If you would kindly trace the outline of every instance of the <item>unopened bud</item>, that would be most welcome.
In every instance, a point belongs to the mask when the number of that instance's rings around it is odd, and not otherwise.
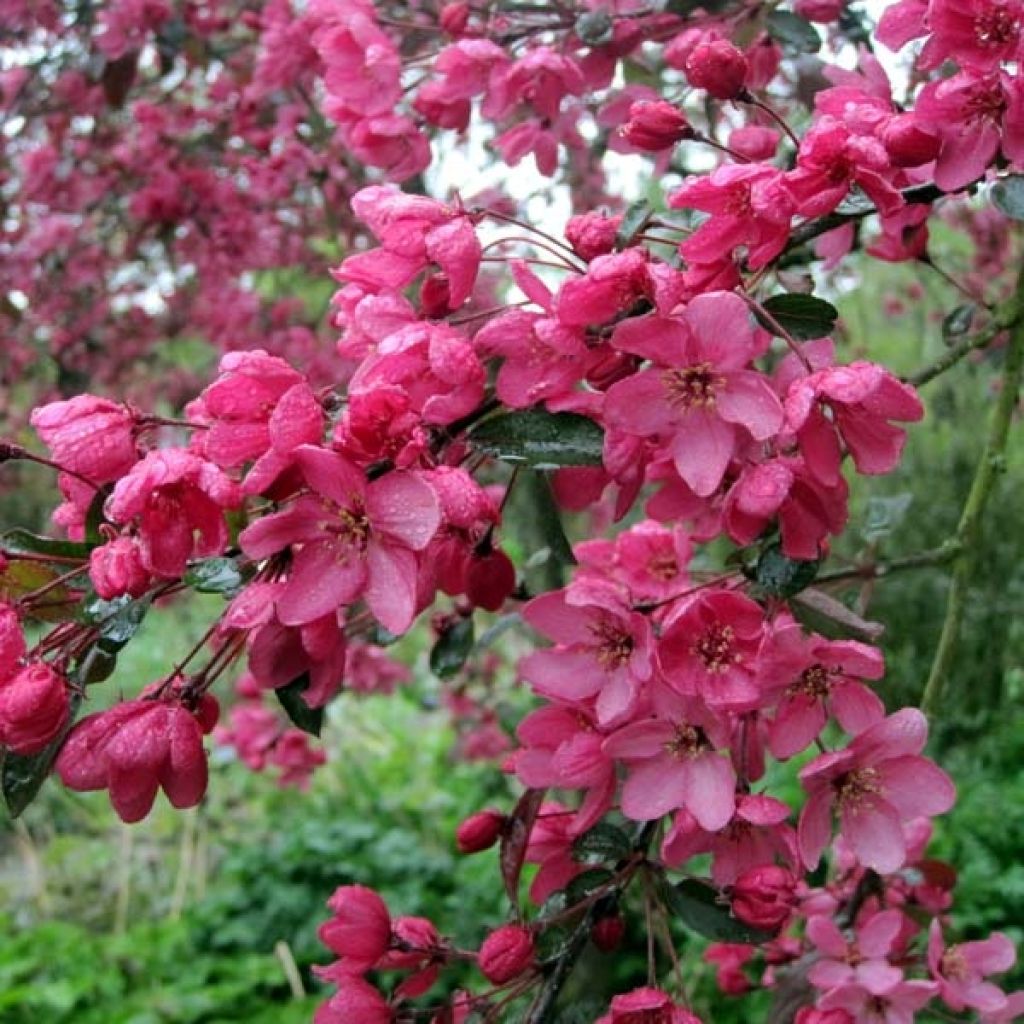
[[[609,916],[603,917],[596,921],[591,930],[591,938],[595,946],[603,952],[611,952],[618,948],[622,941],[625,931],[625,923],[622,917],[616,913]]]
[[[503,984],[521,975],[535,963],[533,935],[526,929],[517,925],[507,925],[497,929],[489,935],[479,950],[478,963],[480,970],[488,980],[497,985]]]
[[[621,129],[622,136],[632,145],[641,150],[655,152],[669,149],[676,143],[693,136],[693,130],[684,113],[671,103],[663,100],[639,101],[631,105],[629,113],[630,119]]]
[[[727,40],[712,35],[705,38],[692,49],[685,62],[685,72],[690,85],[704,90],[712,97],[722,100],[734,99],[744,91],[749,68],[747,60],[743,53]]]
[[[773,930],[780,928],[790,917],[795,901],[796,878],[787,869],[773,865],[764,865],[747,870],[737,879],[732,888],[732,911],[737,918],[752,927]]]
[[[506,823],[506,816],[497,811],[488,809],[476,813],[466,818],[459,826],[456,833],[456,841],[459,851],[465,854],[475,853],[492,847],[499,839]]]

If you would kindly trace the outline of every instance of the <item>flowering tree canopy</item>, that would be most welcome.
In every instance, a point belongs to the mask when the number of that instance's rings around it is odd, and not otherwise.
[[[687,1002],[668,919],[706,938],[724,991],[774,988],[778,1024],[904,1024],[929,1005],[957,1019],[999,1024],[1024,1017],[1024,997],[990,980],[1015,962],[1005,934],[959,944],[948,932],[956,872],[927,855],[932,820],[956,801],[951,778],[925,754],[929,713],[940,709],[964,610],[973,550],[1007,439],[1024,369],[1024,285],[1012,280],[1024,210],[1023,0],[897,0],[872,19],[848,0],[480,0],[106,0],[2,0],[0,305],[10,440],[0,443],[0,462],[34,462],[56,472],[55,535],[9,530],[0,537],[0,733],[3,797],[16,816],[51,774],[73,791],[104,790],[125,822],[145,818],[161,790],[176,808],[204,798],[210,733],[255,769],[276,766],[284,784],[304,785],[325,755],[310,738],[341,691],[388,691],[407,677],[385,649],[431,608],[437,676],[511,674],[474,642],[491,613],[532,637],[513,674],[533,699],[510,740],[481,703],[459,690],[450,700],[522,793],[514,806],[471,808],[453,840],[466,855],[500,846],[495,884],[507,891],[510,912],[472,949],[456,948],[440,922],[396,914],[373,889],[347,884],[331,895],[320,939],[338,959],[320,972],[335,987],[316,1024],[550,1020],[584,948],[618,949],[630,924],[644,932],[651,984],[612,998],[600,1024],[700,1024]],[[941,548],[851,568],[829,565],[830,544],[848,528],[850,478],[891,473],[923,408],[916,389],[982,349],[998,350],[1002,377],[959,527]],[[940,220],[962,232],[974,262],[941,359],[905,379],[845,344],[825,290],[854,255],[939,272],[929,234]],[[948,611],[921,707],[889,708],[876,628],[829,593],[827,583],[923,565],[950,566]],[[200,642],[133,697],[93,711],[89,702],[147,616],[190,589],[225,598]],[[572,212],[560,225],[511,187],[443,192],[445,162],[465,153],[511,181],[523,166]],[[172,338],[201,338],[219,352],[210,379],[161,379],[152,362]],[[287,269],[328,279],[334,294],[323,309],[260,288],[264,275]],[[451,994],[445,971],[475,961],[478,985]],[[777,785],[779,764],[796,759],[799,800]],[[528,520],[533,544],[513,543],[517,518]],[[13,437],[24,408],[36,437]],[[41,353],[53,358],[55,376],[35,372]]]

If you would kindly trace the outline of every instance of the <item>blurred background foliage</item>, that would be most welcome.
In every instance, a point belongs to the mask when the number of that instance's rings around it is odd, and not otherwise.
[[[390,697],[344,697],[331,708],[325,738],[330,760],[305,794],[277,789],[269,778],[250,774],[223,749],[214,753],[211,792],[202,807],[181,815],[163,804],[140,826],[119,824],[102,794],[78,795],[51,785],[18,822],[0,821],[0,1023],[8,1024],[289,1024],[308,1021],[321,993],[311,967],[328,959],[314,934],[335,886],[357,881],[380,889],[395,914],[427,915],[462,946],[473,946],[506,912],[494,851],[466,859],[455,853],[452,836],[462,815],[487,805],[509,808],[515,789],[492,762],[464,763],[453,754],[456,739],[426,664],[431,633],[421,626],[398,647],[417,675],[414,684]],[[1024,943],[1024,566],[1021,559],[1024,445],[1011,439],[1004,476],[987,512],[967,620],[933,743],[961,791],[955,811],[938,822],[934,855],[955,862],[960,872],[955,925],[963,939],[1002,929]],[[912,429],[903,464],[891,477],[856,481],[850,530],[834,550],[831,566],[841,569],[935,548],[953,533],[979,454],[1001,354],[997,349],[964,362],[923,389],[929,416]],[[843,358],[866,356],[909,374],[943,351],[942,320],[962,299],[928,269],[873,264],[831,282],[831,294],[843,314]],[[880,642],[890,665],[882,693],[891,708],[918,701],[944,614],[947,574],[939,567],[834,585],[833,593],[886,629]],[[93,699],[108,703],[156,678],[203,630],[213,597],[162,608],[123,654],[116,674]],[[612,993],[645,981],[643,957],[591,952],[585,956],[564,1000],[564,1024],[594,1020]],[[712,969],[694,956],[684,956],[687,987],[708,1024],[737,1024],[765,1019],[767,995],[733,1001],[716,993]],[[28,466],[0,490],[0,524],[39,527],[46,519],[50,479]],[[953,272],[960,256],[956,242],[947,245]],[[310,301],[324,301],[322,285],[309,287]],[[288,275],[267,287],[299,288]],[[1019,968],[1006,986],[1024,986]],[[203,354],[190,351],[171,356],[191,360]],[[497,678],[513,681],[508,667]]]

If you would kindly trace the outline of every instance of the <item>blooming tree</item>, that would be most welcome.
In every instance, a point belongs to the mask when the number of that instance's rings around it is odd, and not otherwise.
[[[874,23],[845,0],[457,2],[111,0],[106,4],[3,1],[0,12],[19,46],[2,84],[17,171],[7,172],[16,211],[5,316],[79,339],[122,314],[114,269],[146,248],[152,227],[172,268],[188,261],[160,315],[191,305],[190,326],[230,340],[215,377],[172,419],[113,398],[79,393],[31,412],[39,445],[0,444],[0,461],[33,461],[57,472],[59,538],[13,529],[0,536],[0,733],[5,801],[17,815],[51,773],[72,790],[104,790],[125,822],[145,818],[161,789],[177,808],[203,799],[212,730],[254,768],[277,766],[285,783],[304,784],[323,756],[307,737],[342,690],[388,690],[406,679],[383,649],[433,606],[437,674],[502,672],[473,650],[474,624],[493,612],[520,618],[535,640],[515,676],[536,698],[510,745],[466,692],[452,695],[453,712],[478,719],[478,753],[498,754],[523,793],[510,807],[471,808],[453,840],[467,856],[495,846],[510,914],[469,950],[445,938],[445,923],[395,914],[373,890],[354,884],[334,892],[320,939],[338,959],[320,972],[335,987],[316,1022],[553,1020],[560,993],[587,944],[614,951],[632,927],[647,934],[650,985],[614,996],[602,1024],[698,1024],[682,984],[672,926],[704,935],[723,990],[775,989],[774,1020],[810,1024],[903,1024],[930,1005],[956,1019],[998,1024],[1024,1015],[1024,997],[990,981],[1016,958],[1006,935],[959,944],[948,936],[956,873],[927,856],[932,820],[955,803],[952,780],[923,753],[959,633],[974,546],[1016,406],[1024,361],[1024,288],[999,272],[1020,252],[1012,222],[1024,218],[1023,3],[1019,0],[898,0]],[[974,352],[1000,347],[1002,380],[956,534],[938,549],[850,569],[829,566],[830,542],[847,528],[849,476],[886,474],[898,466],[908,426],[924,414],[917,390]],[[812,288],[853,254],[933,268],[928,231],[937,217],[957,224],[974,243],[974,273],[942,358],[906,379],[834,342],[837,311]],[[884,660],[871,626],[820,586],[921,565],[950,566],[949,608],[921,708],[886,709]],[[253,269],[311,260],[340,219],[351,224],[330,309],[337,347],[316,353],[240,299]],[[104,711],[88,703],[145,617],[188,589],[224,595],[223,613],[160,680]],[[429,196],[434,164],[470,138],[512,168],[527,160],[576,210],[565,225],[537,224],[507,196]],[[135,131],[112,148],[89,133],[156,73],[173,104],[134,103]],[[627,204],[606,172],[639,153],[679,183]],[[545,537],[541,574],[513,561],[508,538],[523,513]],[[234,63],[228,40],[236,25],[258,29],[256,64]],[[772,765],[797,758],[801,801],[785,802]],[[96,234],[107,205],[127,210],[117,246]],[[449,996],[444,975],[473,961],[479,983]],[[93,298],[96,321],[69,328],[77,288]],[[221,726],[216,690],[238,675],[238,698]],[[96,50],[105,58],[89,70],[60,71],[60,60]],[[61,41],[56,51],[27,64],[40,40]],[[369,182],[344,199],[352,167]],[[275,691],[290,725],[260,701]],[[568,514],[582,539],[571,547],[561,527]]]

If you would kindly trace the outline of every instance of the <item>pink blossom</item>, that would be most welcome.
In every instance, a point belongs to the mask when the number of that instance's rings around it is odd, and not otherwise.
[[[134,598],[140,597],[148,588],[151,577],[145,567],[141,548],[137,539],[121,536],[96,547],[89,554],[89,577],[95,591],[102,598],[108,601],[126,594]]]
[[[920,755],[927,738],[927,721],[917,709],[905,708],[860,732],[845,749],[819,755],[802,769],[799,776],[809,796],[799,820],[798,837],[802,859],[809,868],[814,868],[831,835],[831,810],[834,804],[839,814],[841,833],[862,865],[886,875],[900,868],[906,860],[906,843],[901,823],[916,817],[931,817],[949,810],[955,799],[954,786],[944,771]]]
[[[693,130],[683,111],[669,102],[663,100],[637,101],[631,105],[628,120],[621,129],[622,136],[634,147],[643,151],[656,152],[670,148],[680,141],[692,137]]]
[[[722,725],[695,702],[680,702],[678,715],[672,718],[645,719],[632,722],[615,731],[605,740],[603,750],[607,756],[624,762],[628,772],[621,799],[622,813],[635,820],[653,820],[684,806],[705,830],[718,831],[732,818],[735,807],[736,776],[730,761],[716,750],[723,740]]]
[[[829,367],[797,379],[790,387],[785,400],[787,428],[794,431],[810,468],[822,481],[830,483],[839,477],[839,437],[844,442],[858,471],[865,474],[883,474],[891,471],[898,462],[905,440],[905,432],[890,421],[915,422],[923,417],[923,407],[915,391],[879,365],[857,360],[847,366]],[[831,420],[825,417],[817,403],[825,404],[832,414]]]
[[[176,578],[183,575],[188,560],[221,554],[227,545],[229,537],[224,511],[239,507],[242,499],[239,487],[211,462],[183,449],[169,448],[150,452],[118,481],[106,505],[106,514],[111,521],[122,524],[134,523],[138,529],[143,562],[148,570],[161,577]]]
[[[598,256],[592,260],[585,275],[566,281],[559,292],[555,308],[558,319],[565,325],[571,327],[584,327],[591,324],[601,324],[630,309],[639,299],[652,297],[653,286],[645,253],[634,247],[621,252]]]
[[[764,628],[764,618],[760,606],[740,593],[722,589],[713,589],[700,592],[675,612],[665,628],[658,649],[659,662],[669,685],[679,693],[689,697],[698,696],[714,710],[734,712],[753,710],[761,701],[758,656]]]
[[[807,922],[807,937],[819,953],[819,959],[812,965],[807,979],[819,989],[830,990],[845,985],[860,985],[874,995],[881,995],[903,981],[903,970],[890,964],[887,958],[895,952],[905,918],[900,911],[893,909],[874,914],[856,927],[853,939],[847,940],[831,917],[813,915]]]
[[[1012,942],[1005,934],[998,932],[984,939],[944,947],[941,925],[937,917],[930,926],[927,956],[929,970],[939,987],[939,995],[952,1010],[959,1012],[969,1008],[985,1013],[997,1013],[1007,1005],[1007,996],[998,986],[983,979],[988,975],[1001,973],[1010,969],[1016,961],[1016,952]]]
[[[361,885],[350,885],[337,888],[327,903],[333,916],[319,927],[318,936],[321,942],[345,960],[346,969],[356,973],[374,966],[388,950],[391,943],[391,918],[384,900],[373,890]]]
[[[923,68],[937,68],[947,57],[955,60],[961,67],[981,71],[995,70],[1002,63],[1021,60],[1022,52],[1022,24],[1024,20],[1024,7],[1019,0],[933,0],[929,7],[927,24],[931,34],[920,62]]]
[[[777,680],[784,688],[769,732],[769,745],[774,757],[784,760],[806,749],[819,735],[826,724],[830,711],[847,733],[857,734],[884,718],[884,705],[878,696],[858,680],[865,679],[879,680],[884,672],[883,657],[877,649],[856,641],[831,641],[805,634],[797,623],[789,622],[773,633],[764,663],[765,678]]]
[[[480,970],[488,980],[497,985],[502,985],[521,975],[533,965],[535,960],[534,942],[531,932],[520,925],[510,924],[501,927],[490,933],[481,946],[478,955],[478,965]]]
[[[936,987],[933,982],[914,980],[900,982],[883,993],[875,994],[859,984],[847,984],[831,990],[819,999],[818,1007],[823,1010],[842,1009],[852,1014],[855,1024],[913,1024],[916,1012],[925,1006],[935,995]]]
[[[613,587],[596,585],[584,588],[578,585],[535,598],[523,608],[523,617],[528,624],[556,642],[557,646],[532,653],[520,662],[520,673],[539,693],[565,700],[578,701],[596,696],[596,708],[599,722],[607,724],[621,721],[635,703],[640,685],[651,676],[653,668],[651,627],[646,617],[629,609]]]
[[[412,473],[392,472],[368,483],[363,473],[340,454],[312,446],[300,446],[294,456],[312,493],[303,495],[287,509],[255,522],[240,534],[240,545],[251,558],[261,559],[296,544],[286,585],[277,600],[277,612],[283,624],[302,627],[363,596],[379,621],[394,633],[401,633],[411,624],[417,605],[417,552],[426,547],[441,521],[437,497],[424,481]]]
[[[14,676],[27,652],[27,646],[17,607],[0,598],[0,686],[5,683]]]
[[[120,818],[127,823],[137,822],[149,813],[158,791],[161,787],[174,807],[187,808],[198,804],[206,792],[208,773],[200,723],[195,715],[173,700],[142,699],[123,702],[107,710],[87,716],[74,727],[58,757],[55,767],[64,785],[75,791],[109,790],[111,803]]]
[[[702,498],[718,488],[732,457],[742,428],[759,441],[774,435],[782,425],[782,407],[765,378],[747,367],[768,347],[768,336],[754,324],[744,302],[732,293],[717,292],[699,296],[677,317],[650,316],[628,320],[617,328],[612,341],[617,348],[651,360],[654,366],[613,385],[608,392],[604,414],[611,425],[636,436],[660,436],[666,441],[680,476]]]
[[[703,89],[711,96],[720,100],[733,100],[744,90],[748,69],[748,62],[742,52],[726,39],[714,33],[708,33],[691,50],[685,62],[685,70],[688,81],[694,88]]]
[[[338,992],[317,1008],[314,1018],[314,1024],[350,1024],[355,1021],[365,1024],[391,1024],[393,1017],[391,1009],[384,998],[376,988],[358,976],[347,976],[340,979]]]
[[[732,912],[738,919],[755,928],[774,930],[781,928],[792,915],[796,904],[796,877],[787,869],[774,865],[759,865],[744,871],[733,883],[731,894]]]

